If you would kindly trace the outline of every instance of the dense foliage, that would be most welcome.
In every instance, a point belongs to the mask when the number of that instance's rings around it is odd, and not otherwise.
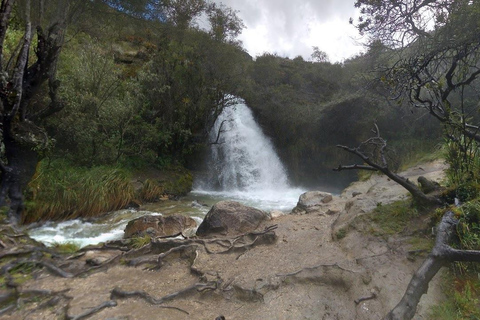
[[[448,197],[455,200],[455,207],[439,210],[442,216],[446,216],[449,210],[453,210],[458,220],[456,227],[457,248],[476,252],[480,249],[479,232],[480,161],[479,157],[480,129],[478,111],[480,80],[480,40],[478,36],[480,25],[480,5],[478,1],[457,0],[423,1],[425,0],[390,1],[358,0],[355,4],[361,11],[361,16],[356,23],[360,32],[369,36],[372,45],[382,44],[384,55],[390,56],[386,63],[378,64],[377,69],[380,75],[379,82],[390,96],[401,104],[406,102],[414,109],[422,111],[438,122],[443,128],[447,161],[450,166],[447,172]],[[458,277],[453,283],[447,304],[435,310],[435,319],[478,319],[478,263],[468,263],[463,261],[479,262],[477,258],[463,259],[452,265],[453,274]],[[399,312],[405,306],[400,303],[397,307]]]
[[[64,159],[70,166],[93,169],[98,166],[122,167],[132,169],[153,167],[164,168],[178,164],[199,170],[203,152],[209,145],[208,134],[221,111],[236,102],[236,97],[242,97],[254,111],[266,134],[271,138],[288,169],[292,182],[303,185],[342,187],[357,176],[350,174],[334,175],[330,169],[350,158],[335,148],[336,144],[354,143],[363,140],[375,121],[397,152],[398,166],[410,160],[421,151],[427,153],[438,143],[439,129],[430,118],[409,111],[405,102],[394,108],[385,96],[386,89],[377,83],[378,72],[372,72],[372,67],[389,59],[384,46],[374,46],[364,55],[333,65],[318,48],[313,48],[312,61],[306,61],[301,57],[290,59],[267,53],[254,59],[245,52],[236,38],[243,28],[243,23],[230,8],[207,1],[185,0],[162,1],[128,0],[78,2],[57,0],[70,6],[71,12],[55,66],[52,81],[41,86],[26,118],[47,131],[42,136],[47,138],[37,158]],[[22,10],[24,2],[15,2],[4,48],[12,53],[23,34]],[[206,16],[207,28],[202,30],[197,23],[201,15]],[[50,2],[41,1],[48,8]]]
[[[440,130],[433,120],[412,112],[404,104],[392,106],[392,102],[385,98],[384,91],[375,81],[377,74],[370,69],[371,65],[379,62],[383,57],[372,48],[368,53],[341,63],[316,62],[306,61],[299,57],[292,60],[269,54],[257,57],[251,72],[253,90],[245,99],[253,109],[268,135],[272,137],[281,157],[287,165],[292,179],[297,183],[313,186],[331,186],[344,187],[347,182],[355,178],[354,174],[333,173],[331,169],[340,163],[351,161],[351,157],[334,148],[338,144],[357,144],[370,134],[370,129],[375,122],[397,153],[397,168],[409,161],[415,161],[412,156],[431,152],[439,142]]]

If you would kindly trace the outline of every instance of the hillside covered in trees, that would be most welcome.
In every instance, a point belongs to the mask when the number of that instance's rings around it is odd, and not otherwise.
[[[265,132],[272,140],[288,170],[292,184],[341,188],[357,177],[353,174],[332,175],[331,168],[351,158],[335,149],[336,144],[358,143],[367,136],[375,121],[397,152],[397,166],[409,161],[419,153],[431,151],[439,141],[440,127],[429,118],[415,112],[405,104],[396,105],[385,97],[372,69],[382,59],[388,59],[381,48],[373,47],[365,54],[340,63],[330,63],[324,59],[285,58],[269,53],[256,57],[249,56],[236,38],[244,26],[233,9],[208,1],[165,1],[160,4],[150,1],[45,1],[33,2],[23,1],[8,2],[4,16],[8,28],[4,28],[3,61],[9,61],[4,70],[16,76],[12,61],[21,54],[18,50],[27,20],[36,25],[36,34],[32,28],[30,49],[25,57],[25,67],[33,70],[40,64],[48,76],[33,80],[31,94],[22,103],[20,123],[26,136],[36,131],[28,149],[33,150],[31,162],[22,164],[24,173],[15,189],[26,191],[26,184],[32,179],[37,160],[42,163],[27,193],[27,211],[35,215],[23,220],[28,221],[51,217],[72,216],[71,209],[44,209],[57,193],[69,199],[69,190],[51,184],[60,176],[75,176],[77,169],[88,170],[101,166],[121,168],[122,174],[114,177],[121,181],[133,171],[153,167],[160,169],[184,167],[194,170],[206,170],[201,166],[204,153],[209,146],[208,134],[221,111],[243,98],[252,109]],[[126,201],[101,206],[109,209],[124,205]],[[129,190],[124,190],[122,199],[134,199]],[[17,192],[16,196],[7,197],[21,200],[22,196]],[[45,48],[44,42],[51,46],[51,52]],[[41,47],[45,51],[44,56],[39,55]],[[5,185],[5,196],[10,192]]]

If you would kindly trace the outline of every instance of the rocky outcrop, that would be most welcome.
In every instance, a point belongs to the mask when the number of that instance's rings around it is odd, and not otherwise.
[[[334,197],[330,193],[318,191],[310,191],[302,194],[300,197],[296,207],[292,211],[292,213],[299,214],[303,214],[315,211],[319,209],[323,205],[332,201]]]
[[[157,216],[148,215],[129,221],[125,229],[124,239],[136,236],[141,236],[148,235],[152,237],[168,237],[177,235],[188,229],[195,228],[197,225],[195,220],[189,217],[180,215],[162,216]]]
[[[269,219],[269,215],[265,212],[252,207],[246,206],[234,201],[220,201],[212,207],[199,227],[197,231],[197,235],[202,236],[206,236],[215,234],[230,235],[236,235],[252,231],[256,229],[262,221]]]

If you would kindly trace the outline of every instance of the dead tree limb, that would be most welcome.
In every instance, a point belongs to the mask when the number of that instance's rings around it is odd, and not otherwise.
[[[432,250],[420,268],[416,271],[411,280],[401,301],[385,316],[384,320],[400,320],[413,319],[419,302],[422,295],[427,292],[429,283],[441,268],[449,263],[457,261],[480,262],[480,251],[474,250],[463,250],[452,248],[449,244],[453,239],[456,234],[456,229],[458,222],[453,212],[449,211],[443,217],[437,228],[437,234],[435,244]]]
[[[382,173],[409,191],[415,201],[421,205],[428,206],[438,206],[442,204],[442,202],[438,197],[430,195],[426,195],[419,187],[405,178],[397,174],[390,169],[388,161],[388,152],[387,141],[381,137],[378,127],[375,123],[374,136],[361,143],[358,147],[353,148],[342,145],[337,145],[337,147],[355,155],[361,159],[366,164],[340,165],[332,170],[336,171],[349,170],[364,170],[377,171]]]

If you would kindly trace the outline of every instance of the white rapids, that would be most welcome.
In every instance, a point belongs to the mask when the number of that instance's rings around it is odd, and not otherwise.
[[[81,247],[111,240],[121,239],[128,221],[146,214],[172,214],[179,213],[191,216],[200,224],[211,205],[221,200],[234,200],[266,211],[275,210],[287,212],[295,206],[302,191],[289,185],[286,171],[274,149],[272,143],[263,133],[261,129],[254,119],[251,111],[245,104],[241,103],[234,106],[226,108],[217,120],[210,134],[211,141],[218,139],[217,143],[211,145],[211,152],[207,162],[209,170],[208,175],[195,181],[194,189],[190,194],[179,201],[171,201],[155,204],[153,208],[146,206],[148,211],[122,210],[110,213],[98,219],[85,221],[79,219],[63,222],[51,222],[29,231],[31,237],[48,245],[59,243],[75,243]],[[205,204],[204,206],[192,205],[197,203]]]

